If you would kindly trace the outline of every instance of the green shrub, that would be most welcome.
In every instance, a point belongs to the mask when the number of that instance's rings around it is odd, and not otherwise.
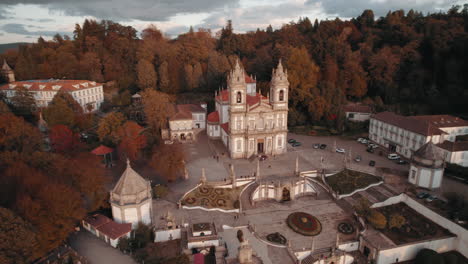
[[[387,225],[387,220],[385,216],[380,212],[374,209],[370,211],[370,215],[367,218],[367,219],[374,228],[379,229],[385,229]]]
[[[405,226],[406,220],[402,215],[398,214],[392,214],[390,217],[389,223],[388,223],[390,230],[391,228],[395,228],[400,229],[404,224]]]
[[[163,185],[156,185],[153,189],[153,194],[154,198],[162,198],[166,197],[169,191],[168,187],[167,187]]]
[[[416,256],[415,260],[415,264],[446,264],[443,257],[440,254],[433,250],[429,249],[421,249]]]

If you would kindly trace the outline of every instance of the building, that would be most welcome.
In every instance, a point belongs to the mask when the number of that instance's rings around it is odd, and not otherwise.
[[[14,96],[17,89],[24,88],[32,94],[38,107],[47,107],[57,93],[61,91],[69,93],[81,106],[85,112],[98,110],[104,100],[103,85],[94,81],[82,80],[69,80],[49,79],[47,80],[33,80],[13,82],[0,86],[0,90],[6,95],[7,100]]]
[[[227,80],[227,89],[220,91],[215,94],[216,110],[208,115],[207,128],[207,133],[210,139],[221,139],[230,154],[231,158],[248,158],[256,154],[278,155],[286,152],[287,125],[288,109],[288,93],[289,85],[287,71],[283,69],[281,61],[279,63],[277,68],[273,70],[270,91],[267,97],[256,91],[256,83],[255,79],[247,75],[245,71],[237,60],[235,67],[229,74]]]
[[[220,246],[220,239],[217,233],[214,223],[195,223],[188,228],[187,233],[187,248],[190,249],[194,248],[201,249],[208,249],[212,246]]]
[[[343,111],[345,112],[346,119],[350,121],[356,122],[360,122],[367,121],[369,120],[372,113],[372,110],[370,106],[361,104],[351,103],[352,104],[348,104],[343,107]]]
[[[7,82],[10,83],[15,81],[15,77],[14,72],[10,66],[8,64],[5,59],[2,66],[1,73]]]
[[[136,228],[139,222],[148,225],[152,223],[152,195],[150,182],[141,177],[138,173],[133,170],[130,165],[130,161],[127,160],[127,167],[112,191],[110,193],[110,201],[112,209],[112,214],[115,221],[119,223],[132,223],[132,228]]]
[[[97,214],[89,216],[82,220],[82,226],[87,230],[96,236],[102,239],[116,249],[119,239],[123,237],[129,238],[133,226],[129,223],[117,223],[113,221],[107,217],[103,215]]]
[[[445,147],[446,153],[449,149],[449,143],[443,144],[446,141],[455,141],[456,136],[468,134],[468,121],[462,119],[457,117],[446,115],[420,116],[403,116],[390,112],[382,112],[371,116],[369,128],[369,138],[373,141],[388,148],[391,152],[396,152],[407,158],[411,158],[412,153],[416,151],[427,142],[431,142],[434,144]],[[460,160],[459,156],[455,154],[453,160],[465,165],[466,163]],[[447,159],[451,158],[452,154],[448,154]]]
[[[445,161],[449,163],[456,164],[461,166],[468,167],[468,141],[462,142],[454,142],[446,140],[442,143],[437,145],[443,152],[444,153]]]
[[[409,175],[409,182],[419,187],[431,189],[439,188],[441,186],[444,170],[444,157],[441,150],[434,145],[430,142],[428,142],[415,152],[413,154],[411,161]]]
[[[206,128],[206,123],[207,103],[201,103],[199,104],[182,104],[171,106],[170,112],[175,113],[169,116],[168,125],[169,129],[162,129],[162,135],[163,139],[170,139],[175,141],[184,142],[190,142],[195,140],[198,133]]]

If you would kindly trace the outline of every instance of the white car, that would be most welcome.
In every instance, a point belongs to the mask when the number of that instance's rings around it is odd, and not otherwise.
[[[345,153],[345,149],[341,148],[336,148],[336,152],[339,153]]]
[[[361,141],[365,139],[364,138],[358,138],[357,141],[361,143],[363,142]]]
[[[165,140],[164,143],[165,144],[169,145],[175,143],[173,141],[169,140]]]
[[[377,146],[379,145],[377,145],[373,143],[369,143],[368,146],[369,147],[374,149],[379,147]]]
[[[387,158],[391,160],[396,160],[400,158],[400,156],[394,153],[390,154],[388,154]]]

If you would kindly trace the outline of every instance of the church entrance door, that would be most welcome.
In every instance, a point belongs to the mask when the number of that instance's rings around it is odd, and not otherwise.
[[[283,187],[282,196],[282,201],[288,201],[292,200],[290,198],[290,193],[289,189],[285,187],[284,189]]]
[[[260,154],[264,152],[264,143],[262,142],[260,143],[258,143],[258,147],[257,152]]]

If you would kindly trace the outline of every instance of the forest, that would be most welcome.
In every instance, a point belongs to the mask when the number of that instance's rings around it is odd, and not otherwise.
[[[288,72],[290,85],[289,112],[289,126],[310,125],[336,126],[342,115],[342,105],[351,102],[360,102],[374,106],[379,111],[387,109],[404,114],[453,114],[461,116],[467,115],[468,89],[468,6],[455,6],[446,12],[426,14],[411,10],[406,13],[401,10],[390,12],[385,16],[376,18],[371,10],[366,10],[359,16],[348,21],[338,19],[312,22],[309,18],[302,18],[275,30],[271,27],[245,33],[236,33],[229,21],[219,33],[205,29],[193,29],[172,39],[152,25],[139,33],[134,28],[109,21],[85,20],[82,25],[76,24],[73,36],[56,35],[53,40],[47,41],[40,37],[36,43],[21,46],[18,50],[9,50],[0,55],[14,69],[17,80],[42,79],[85,79],[105,83],[106,100],[103,109],[131,109],[131,94],[141,92],[147,128],[142,136],[140,124],[129,120],[125,110],[112,112],[100,120],[94,115],[86,114],[68,93],[59,93],[42,113],[49,126],[50,152],[43,147],[44,136],[36,127],[38,115],[32,107],[34,100],[27,92],[21,91],[8,102],[0,101],[0,263],[29,263],[61,244],[86,213],[108,207],[106,186],[110,182],[99,160],[89,154],[89,150],[97,146],[80,140],[80,133],[94,129],[98,138],[93,144],[104,144],[116,148],[132,161],[140,159],[142,152],[151,166],[159,167],[169,180],[174,180],[183,163],[184,156],[179,150],[161,145],[159,141],[159,129],[165,125],[165,104],[172,102],[191,102],[206,100],[213,107],[214,92],[226,86],[226,75],[237,58],[241,60],[247,72],[255,76],[258,88],[267,95],[272,70],[281,59]]]
[[[140,37],[134,28],[109,21],[85,20],[82,25],[76,24],[73,36],[56,35],[51,42],[40,38],[34,44],[20,47],[19,51],[8,51],[2,55],[14,69],[18,80],[45,78],[85,79],[114,84],[122,98],[116,102],[125,104],[130,95],[140,90],[153,89],[174,95],[180,102],[205,94],[208,99],[213,97],[214,91],[225,86],[225,77],[236,58],[240,58],[248,73],[256,76],[259,89],[267,94],[272,69],[281,58],[289,72],[290,90],[290,126],[326,122],[340,114],[341,105],[349,101],[359,101],[406,114],[466,114],[468,57],[468,5],[463,7],[455,6],[446,12],[423,15],[419,12],[411,10],[406,13],[401,10],[390,12],[384,17],[376,18],[371,10],[366,10],[359,16],[348,21],[338,19],[312,22],[309,18],[301,18],[276,30],[271,27],[245,33],[235,33],[230,21],[220,32],[214,33],[207,29],[192,29],[171,40],[153,25],[140,32]]]

